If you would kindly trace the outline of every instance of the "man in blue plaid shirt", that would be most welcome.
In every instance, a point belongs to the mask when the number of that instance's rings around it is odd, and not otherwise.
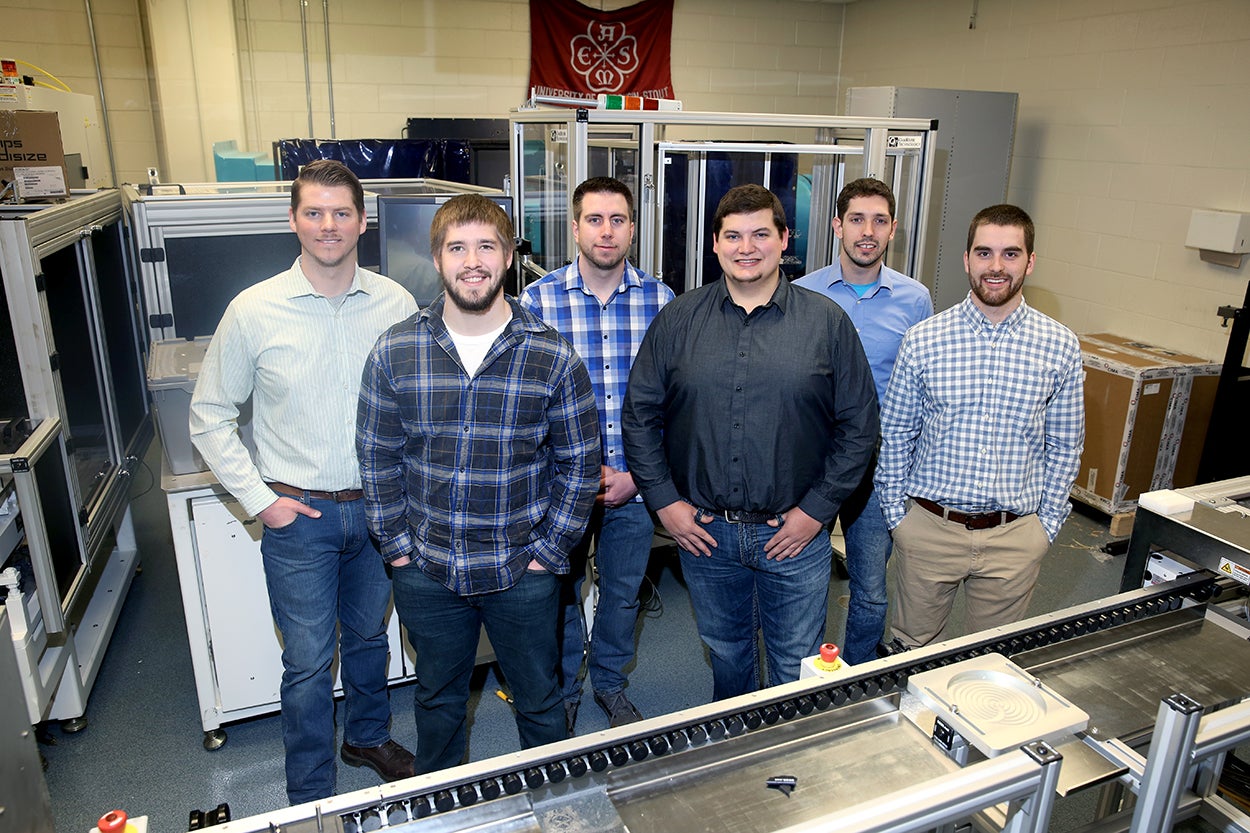
[[[598,176],[582,183],[574,190],[572,232],[580,252],[575,260],[527,287],[519,299],[522,306],[539,315],[572,343],[590,371],[598,407],[603,455],[601,489],[589,529],[575,557],[562,604],[562,682],[568,726],[572,735],[581,696],[583,655],[595,698],[614,727],[639,720],[643,717],[625,693],[626,667],[634,658],[634,636],[639,607],[638,594],[648,563],[655,526],[626,465],[619,422],[630,370],[646,330],[661,308],[675,297],[671,288],[635,268],[627,259],[634,232],[632,192],[620,180]],[[580,601],[590,540],[595,538],[599,592],[588,653]]]
[[[512,223],[494,202],[475,194],[449,199],[437,212],[431,226],[431,247],[445,290],[430,306],[383,333],[365,365],[357,421],[357,441],[368,524],[393,572],[395,605],[415,651],[416,774],[461,764],[466,748],[467,700],[480,630],[484,625],[513,694],[521,745],[528,748],[568,737],[558,678],[557,618],[560,576],[569,572],[569,554],[582,538],[600,481],[599,423],[587,368],[565,339],[501,291],[513,251]]]
[[[911,328],[904,336],[881,412],[882,441],[875,481],[886,521],[892,532],[897,563],[893,646],[896,650],[925,645],[941,636],[960,584],[965,586],[967,634],[1013,622],[1025,615],[1044,555],[1070,511],[1068,494],[1077,472],[1084,439],[1083,362],[1077,337],[1068,329],[1025,303],[1021,289],[1035,262],[1033,220],[1014,205],[994,205],[979,212],[970,225],[964,261],[972,289],[965,301]]]

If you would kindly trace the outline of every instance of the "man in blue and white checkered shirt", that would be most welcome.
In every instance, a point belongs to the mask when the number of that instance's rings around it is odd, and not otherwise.
[[[569,731],[572,735],[581,697],[583,657],[595,698],[613,727],[640,720],[642,715],[625,693],[626,667],[633,659],[640,586],[647,568],[655,526],[635,484],[624,457],[620,418],[630,370],[647,328],[663,306],[675,297],[669,286],[635,268],[627,259],[635,230],[633,195],[625,184],[610,177],[594,177],[580,184],[574,191],[572,232],[579,251],[578,258],[527,287],[519,299],[522,306],[538,315],[570,341],[589,369],[598,408],[603,455],[601,488],[585,539],[573,555],[572,575],[565,581],[561,631],[561,682]],[[588,652],[580,600],[590,540],[594,539],[599,593]]]
[[[964,584],[966,603],[965,631],[970,633],[1016,621],[1024,616],[1045,554],[1070,511],[1068,493],[1077,472],[1084,439],[1083,364],[1078,338],[1067,328],[1026,304],[1020,291],[1034,266],[1034,226],[1028,214],[1014,205],[996,205],[980,211],[970,225],[965,263],[972,290],[963,302],[911,328],[904,337],[883,404],[881,416],[882,444],[875,481],[888,527],[892,530],[897,568],[893,631],[895,649],[925,645],[942,635],[959,585]]]

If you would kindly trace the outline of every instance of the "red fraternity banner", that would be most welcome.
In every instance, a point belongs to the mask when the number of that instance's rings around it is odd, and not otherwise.
[[[648,98],[673,98],[670,62],[673,0],[647,0],[612,11],[602,11],[590,8],[574,0],[530,0],[531,44],[530,87],[534,95],[594,99],[601,93],[632,95]]]

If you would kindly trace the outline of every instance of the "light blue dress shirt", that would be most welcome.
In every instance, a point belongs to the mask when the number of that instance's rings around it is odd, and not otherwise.
[[[859,335],[871,368],[879,402],[883,400],[902,338],[907,329],[932,315],[933,305],[929,291],[923,284],[883,265],[876,285],[861,298],[852,285],[842,277],[840,258],[836,258],[833,264],[794,281],[796,285],[820,292],[835,301],[847,312]]]

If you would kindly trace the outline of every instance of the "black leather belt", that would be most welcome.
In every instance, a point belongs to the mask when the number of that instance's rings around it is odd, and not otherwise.
[[[946,508],[935,502],[924,498],[912,497],[913,502],[928,511],[947,520],[964,525],[968,530],[981,530],[994,528],[1000,525],[1011,523],[1022,516],[1013,513],[1004,511],[974,514],[966,513]]]
[[[363,497],[363,490],[357,489],[340,490],[331,492],[327,491],[301,489],[279,482],[270,482],[266,484],[275,492],[297,498],[303,498],[305,494],[312,498],[333,501],[337,503],[353,502]]]
[[[781,517],[778,513],[749,511],[742,510],[706,509],[699,508],[699,515],[711,515],[731,523],[761,524]]]

